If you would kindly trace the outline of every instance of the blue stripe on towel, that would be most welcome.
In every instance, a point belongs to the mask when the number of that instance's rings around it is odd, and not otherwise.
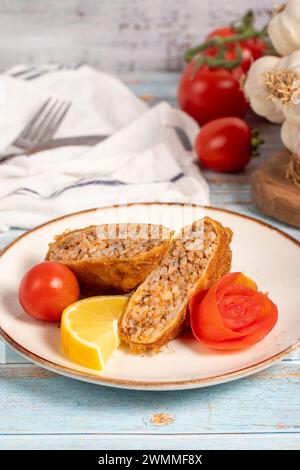
[[[183,172],[181,172],[179,173],[170,179],[170,182],[175,182],[179,180],[180,179],[185,176]]]
[[[43,199],[49,199],[54,198],[58,196],[71,189],[87,186],[98,185],[118,186],[120,185],[124,186],[126,185],[137,184],[135,183],[126,183],[119,180],[91,180],[87,181],[79,180],[77,182],[53,193],[49,196],[45,196],[38,192],[29,188],[23,187],[17,189],[11,192],[0,198],[0,199],[4,199],[6,197],[17,195],[34,195],[39,197]],[[175,182],[185,176],[184,173],[180,172],[169,180],[165,181],[155,181],[143,184],[150,184],[170,182]]]

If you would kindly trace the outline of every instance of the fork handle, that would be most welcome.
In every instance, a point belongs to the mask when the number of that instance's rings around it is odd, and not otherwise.
[[[4,161],[19,155],[30,155],[44,150],[53,149],[58,147],[75,145],[82,146],[92,146],[106,139],[109,135],[92,135],[88,136],[83,136],[60,138],[54,139],[49,141],[42,144],[37,145],[27,150],[21,149],[12,145],[2,153],[0,155],[0,162]]]
[[[13,145],[10,145],[9,147],[2,152],[0,154],[0,162],[9,158],[20,155],[24,154],[24,149],[22,149]]]
[[[104,140],[110,136],[106,135],[88,135],[86,136],[80,136],[68,137],[56,138],[43,143],[36,146],[28,150],[26,154],[36,153],[40,151],[59,147],[76,145],[81,146],[92,146]]]

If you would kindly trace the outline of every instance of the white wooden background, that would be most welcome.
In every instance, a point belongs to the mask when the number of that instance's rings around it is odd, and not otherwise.
[[[0,71],[18,63],[40,64],[46,62],[87,62],[104,70],[118,72],[126,72],[146,70],[155,71],[178,71],[182,65],[182,55],[187,46],[197,44],[211,28],[218,27],[239,17],[249,8],[255,9],[259,17],[259,23],[264,24],[270,11],[282,1],[277,0],[96,0],[0,0]]]

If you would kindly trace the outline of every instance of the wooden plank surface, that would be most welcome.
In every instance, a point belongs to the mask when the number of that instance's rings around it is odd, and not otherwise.
[[[38,64],[47,62],[87,62],[104,70],[123,71],[148,70],[180,70],[183,53],[188,46],[197,44],[211,29],[225,25],[238,18],[250,7],[257,11],[260,24],[265,24],[267,13],[280,1],[274,0],[214,0],[207,1],[193,0],[178,1],[168,0],[41,0],[0,0],[0,71],[18,63]]]
[[[112,389],[84,383],[53,374],[29,363],[11,350],[0,345],[0,361],[7,363],[0,366],[0,449],[16,448],[103,449],[125,448],[206,449],[214,448],[227,449],[233,448],[276,449],[300,448],[300,411],[299,392],[300,370],[300,350],[274,367],[255,375],[238,381],[204,389],[174,392],[140,392]],[[204,171],[211,189],[211,204],[261,218],[278,226],[300,240],[300,231],[263,216],[252,206],[249,179],[251,171],[272,152],[280,148],[279,128],[250,115],[248,119],[261,129],[266,142],[261,157],[253,160],[245,172],[237,175],[225,175]],[[139,72],[121,75],[133,90],[152,104],[162,99],[166,99],[174,104],[178,74],[157,73],[147,74]],[[162,427],[157,426],[152,422],[156,413],[168,413],[172,423]],[[0,235],[0,249],[22,232],[19,228]]]
[[[300,433],[299,413],[300,409],[299,396],[300,374],[291,363],[282,363],[258,374],[231,383],[195,390],[160,392],[146,392],[122,390],[90,384],[60,376],[31,365],[8,365],[0,368],[1,386],[1,410],[0,435],[23,434],[97,434],[152,433],[156,434],[171,433],[179,434],[194,433],[275,433]],[[164,427],[154,424],[153,418],[158,413],[168,414],[173,421]]]

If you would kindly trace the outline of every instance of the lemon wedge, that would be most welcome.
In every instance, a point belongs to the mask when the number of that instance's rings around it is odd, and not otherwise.
[[[61,322],[61,343],[64,353],[73,361],[83,366],[97,370],[103,370],[105,364],[109,359],[120,343],[118,332],[118,322],[126,307],[128,300],[128,296],[100,296],[87,298],[74,303],[68,306],[63,312]]]

